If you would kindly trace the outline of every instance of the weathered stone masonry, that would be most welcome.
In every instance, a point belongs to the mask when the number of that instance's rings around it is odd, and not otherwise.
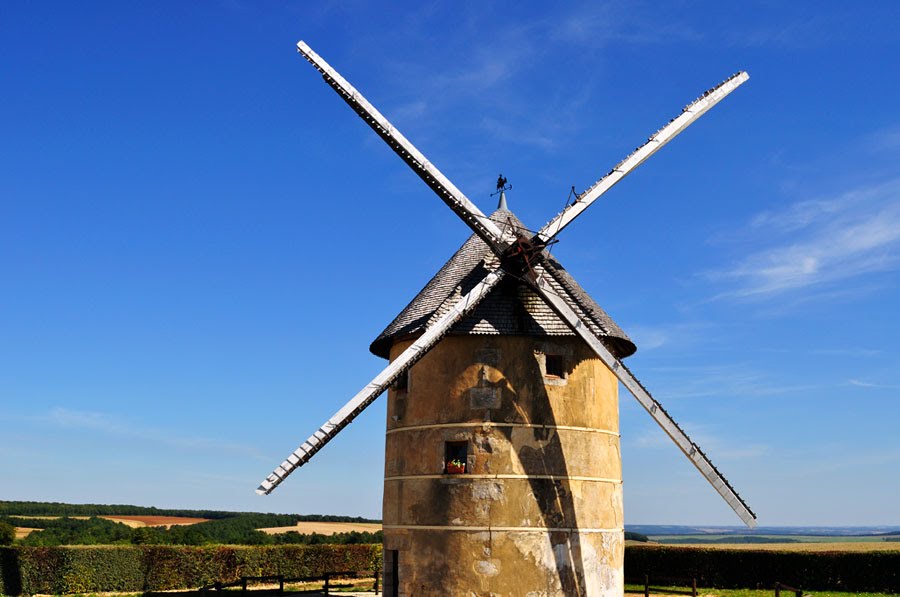
[[[550,337],[465,335],[446,337],[410,371],[405,389],[389,391],[384,495],[385,571],[386,596],[391,594],[395,569],[398,595],[622,595],[623,519],[616,379],[582,342],[573,336]],[[446,443],[465,444],[465,474],[445,473]],[[547,354],[563,363],[563,376],[546,375]],[[391,346],[392,359],[409,344],[407,340]]]

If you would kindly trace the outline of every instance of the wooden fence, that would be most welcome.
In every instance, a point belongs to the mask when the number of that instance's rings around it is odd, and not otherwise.
[[[238,580],[227,583],[217,582],[213,584],[204,586],[199,589],[200,595],[206,596],[213,592],[220,593],[223,589],[240,587],[242,595],[250,591],[250,583],[259,583],[278,584],[278,589],[260,589],[251,591],[258,594],[264,592],[279,595],[285,595],[285,584],[323,582],[323,588],[298,591],[291,591],[290,594],[305,593],[320,593],[329,594],[330,589],[340,586],[336,581],[359,578],[347,573],[325,573],[325,575],[294,578],[287,578],[281,575],[242,577]],[[373,589],[376,595],[380,594],[380,571],[376,569],[374,573],[374,582]]]

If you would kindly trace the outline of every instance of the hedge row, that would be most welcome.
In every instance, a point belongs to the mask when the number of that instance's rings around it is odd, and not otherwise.
[[[0,594],[58,594],[115,591],[136,592],[195,588],[218,581],[231,582],[243,576],[282,575],[289,577],[315,576],[330,572],[373,571],[381,566],[381,545],[285,545],[281,546],[229,546],[207,547],[164,546],[56,547],[0,547]],[[625,552],[625,578],[631,580],[642,580],[645,574],[653,578],[696,578],[701,586],[724,588],[769,588],[780,582],[810,590],[834,590],[900,593],[900,552],[811,552],[711,549],[659,546],[627,546]]]
[[[900,551],[838,552],[814,552],[712,549],[659,546],[627,546],[625,552],[625,579],[642,583],[645,574],[652,578],[696,578],[700,586],[722,588],[772,588],[777,581],[807,590],[836,590],[852,592],[900,592]]]
[[[29,594],[58,594],[115,591],[150,591],[193,588],[219,581],[230,582],[246,576],[281,575],[288,577],[316,576],[329,572],[353,572],[374,570],[381,566],[381,546],[377,545],[253,546],[190,547],[175,546],[0,547],[0,594],[8,595]]]

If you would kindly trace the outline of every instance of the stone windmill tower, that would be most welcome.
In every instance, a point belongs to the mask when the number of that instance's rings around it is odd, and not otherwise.
[[[321,72],[325,80],[475,233],[371,345],[371,351],[391,363],[269,475],[256,491],[268,494],[294,470],[305,463],[378,396],[388,390],[384,501],[385,595],[621,595],[623,591],[623,515],[617,391],[621,381],[746,524],[755,526],[755,515],[714,466],[620,360],[636,351],[628,337],[545,249],[565,227],[600,196],[749,77],[741,72],[705,93],[536,233],[529,231],[506,207],[504,180],[497,181],[501,205],[491,216],[484,215],[357,91],[304,42],[297,43],[300,53]]]

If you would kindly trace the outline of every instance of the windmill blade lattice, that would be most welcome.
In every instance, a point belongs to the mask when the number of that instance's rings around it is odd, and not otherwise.
[[[299,53],[321,73],[324,79],[338,94],[391,148],[474,232],[492,247],[510,243],[512,239],[505,237],[499,228],[435,166],[410,142],[357,90],[332,67],[301,40],[297,45]]]
[[[374,401],[405,372],[428,352],[450,329],[459,320],[474,309],[503,277],[504,273],[496,262],[487,266],[487,274],[447,312],[336,413],[293,452],[264,479],[256,491],[259,494],[269,494],[292,472],[307,462],[357,416]]]
[[[570,326],[594,351],[603,362],[638,401],[748,527],[752,528],[756,527],[756,516],[746,503],[698,446],[683,430],[622,362],[613,355],[600,338],[596,336],[589,326],[554,290],[543,276],[537,274],[529,276],[531,284],[538,293]]]
[[[257,492],[268,494],[294,470],[306,462],[426,353],[490,293],[507,272],[526,281],[573,332],[587,343],[609,369],[635,397],[730,506],[749,527],[755,526],[756,516],[708,458],[606,345],[583,314],[577,313],[575,309],[582,309],[583,297],[572,304],[557,294],[544,276],[541,262],[548,257],[542,249],[603,194],[749,78],[743,71],[737,73],[684,108],[681,114],[663,127],[535,234],[516,227],[501,227],[482,212],[345,79],[301,40],[297,45],[299,53],[322,74],[323,78],[354,110],[472,230],[490,249],[493,255],[482,262],[486,272],[485,276],[389,365],[308,439],[263,481]]]
[[[705,93],[683,109],[682,113],[654,134],[642,145],[618,164],[606,175],[577,197],[576,201],[565,209],[544,226],[536,235],[533,242],[544,246],[596,200],[636,168],[738,87],[749,79],[749,75],[743,71],[737,73]]]

